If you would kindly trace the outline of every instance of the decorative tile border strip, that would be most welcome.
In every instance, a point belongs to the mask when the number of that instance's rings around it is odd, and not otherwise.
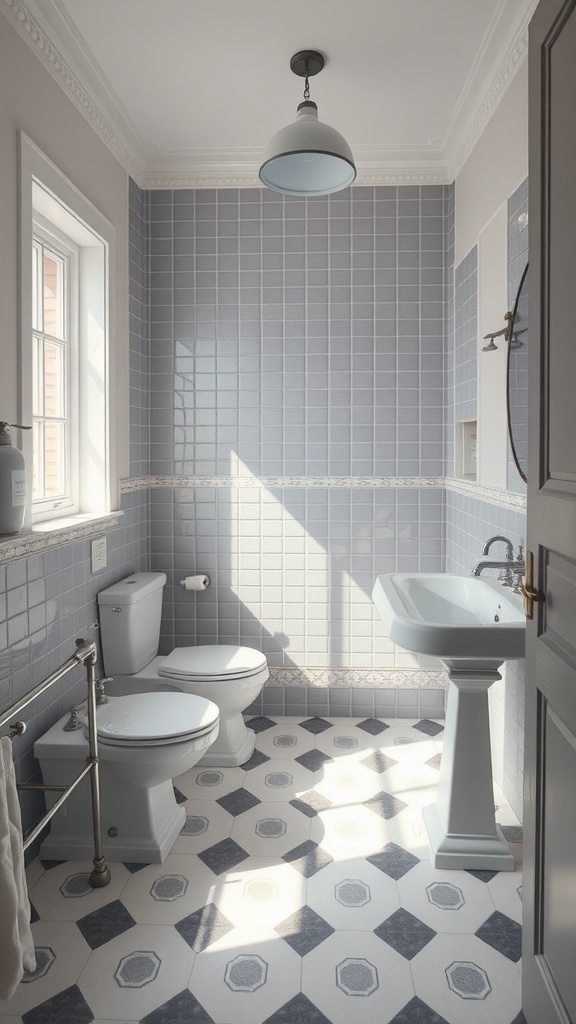
[[[444,485],[449,492],[461,494],[489,504],[522,511],[526,511],[526,495],[498,488],[485,486],[469,481],[465,481],[454,478],[448,478],[444,481]]]
[[[269,666],[270,678],[265,686],[313,687],[358,687],[408,689],[448,689],[448,677],[442,669],[398,669],[376,668],[357,669],[344,667],[340,668],[305,668],[276,666]]]
[[[51,529],[22,531],[18,534],[11,536],[0,537],[0,563],[4,563],[27,557],[65,544],[99,535],[118,526],[120,518],[124,515],[124,511],[114,511],[107,515],[94,518],[63,527],[55,527]]]
[[[442,488],[445,484],[445,479],[441,477],[363,477],[335,476],[326,477],[292,476],[257,477],[252,475],[218,476],[175,476],[153,476],[128,479],[120,481],[120,492],[125,493],[146,488],[261,488],[361,488],[370,489],[391,488]]]

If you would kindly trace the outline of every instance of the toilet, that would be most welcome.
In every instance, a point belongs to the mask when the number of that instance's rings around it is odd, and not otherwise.
[[[144,572],[135,574],[98,593],[101,646],[106,676],[111,677],[106,692],[115,696],[165,690],[197,695],[211,701],[218,707],[220,719],[218,737],[203,754],[199,763],[213,767],[238,766],[248,761],[254,751],[255,735],[245,724],[242,713],[258,696],[269,674],[265,655],[251,647],[228,645],[202,645],[194,647],[178,647],[166,656],[158,656],[163,588],[167,581],[163,572]]]
[[[185,809],[177,803],[172,780],[194,766],[218,736],[219,715],[217,705],[203,697],[176,692],[151,692],[129,696],[110,697],[107,703],[97,706],[97,722],[103,849],[105,859],[112,862],[163,863],[185,822]],[[52,819],[50,833],[41,845],[40,858],[48,860],[90,860],[93,856],[92,810],[89,779],[85,778],[69,796],[64,809]],[[84,714],[81,730],[67,731],[64,727],[70,718],[66,715],[34,744],[34,754],[39,761],[44,785],[67,785],[77,777],[85,766],[88,754],[87,721]],[[51,796],[47,792],[47,808],[54,803],[59,794]]]

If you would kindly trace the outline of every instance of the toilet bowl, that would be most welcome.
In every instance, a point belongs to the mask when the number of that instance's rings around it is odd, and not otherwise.
[[[218,735],[219,715],[217,705],[203,697],[179,692],[152,692],[132,696],[112,697],[97,709],[97,726],[100,775],[102,830],[104,858],[112,862],[163,863],[185,821],[185,811],[176,801],[172,779],[193,767]],[[41,845],[40,857],[51,860],[90,859],[93,855],[92,817],[88,777],[70,795],[66,804],[67,812],[56,815],[52,820],[50,833]],[[34,753],[40,763],[44,785],[67,785],[76,777],[85,765],[88,753],[87,722],[83,722],[82,729],[70,732],[63,729],[68,717],[64,717],[35,743]],[[46,796],[48,808],[58,798]]]
[[[268,677],[268,669],[265,655],[251,647],[228,645],[204,645],[175,648],[168,656],[158,656],[162,594],[166,579],[165,573],[137,573],[98,593],[101,633],[101,643],[106,675],[111,678],[106,691],[116,696],[162,690],[179,691],[204,697],[218,706],[220,718],[218,739],[206,750],[200,761],[202,765],[218,767],[241,765],[249,759],[254,749],[255,735],[245,724],[242,713],[256,698]]]

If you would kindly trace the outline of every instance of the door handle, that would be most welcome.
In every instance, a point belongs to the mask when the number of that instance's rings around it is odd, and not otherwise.
[[[523,597],[523,605],[526,618],[533,619],[533,607],[535,603],[545,602],[545,594],[533,586],[533,552],[526,552],[525,563],[525,571],[524,576],[520,585],[520,591]]]

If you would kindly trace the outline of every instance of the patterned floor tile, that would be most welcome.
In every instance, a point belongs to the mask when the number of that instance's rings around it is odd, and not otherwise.
[[[495,911],[474,934],[514,963],[518,962],[522,955],[522,941],[521,928],[519,924],[500,911]]]
[[[332,762],[332,757],[320,750],[314,749],[297,756],[295,760],[304,767],[311,773],[319,772],[328,763]]]
[[[300,727],[315,735],[322,733],[333,727],[331,722],[318,716],[300,722]]]
[[[284,717],[279,719],[277,725],[266,731],[256,735],[256,750],[274,760],[285,760],[298,756],[306,751],[315,749],[323,734],[315,734],[300,728],[301,718],[294,718]]]
[[[249,771],[270,760],[270,757],[262,751],[258,749],[254,749],[253,753],[249,759],[241,766],[245,771]]]
[[[408,962],[369,932],[336,932],[304,958],[302,965],[302,991],[329,1020],[336,1023],[360,1020],[365,1024],[384,1024],[415,994]]]
[[[364,806],[387,820],[394,817],[408,806],[406,802],[386,792],[382,791],[371,798],[364,801]]]
[[[329,1021],[307,997],[300,993],[285,1004],[263,1023],[266,1024],[333,1024],[333,1022]]]
[[[356,759],[351,761],[339,759],[324,767],[322,774],[315,783],[315,791],[329,800],[333,806],[344,806],[359,805],[371,797],[378,798],[381,791],[382,783],[380,777]]]
[[[327,809],[332,806],[332,802],[315,790],[311,790],[290,801],[289,804],[306,816],[311,818],[316,816],[319,812]]]
[[[284,855],[282,859],[286,862],[290,864],[305,877],[308,878],[324,868],[333,861],[332,857],[316,843],[311,840],[308,840]]]
[[[199,953],[220,939],[233,929],[233,925],[213,902],[200,908],[196,911],[177,922],[174,927],[178,933],[195,953]]]
[[[486,884],[495,907],[518,924],[522,924],[522,872],[499,872]]]
[[[215,875],[220,875],[235,867],[249,856],[246,851],[239,846],[240,845],[230,838],[222,841],[209,848],[202,851],[198,854],[199,858],[213,871]]]
[[[94,1016],[106,1019],[140,1019],[171,998],[187,986],[195,956],[194,952],[173,927],[138,925],[93,952],[77,983]]]
[[[395,881],[361,858],[353,857],[347,860],[338,859],[308,880],[306,892],[308,905],[336,929],[347,931],[371,931],[401,906]]]
[[[180,834],[175,841],[170,854],[194,854],[230,836],[234,820],[233,816],[215,800],[206,800],[203,795],[203,799],[195,800],[188,800],[184,806],[186,813],[186,822]]]
[[[93,888],[86,882],[93,867],[92,862],[83,862],[69,861],[58,865],[49,871],[42,872],[38,880],[30,891],[30,897],[41,919],[59,921],[74,921],[83,916],[108,904],[120,896],[130,877],[130,873],[123,864],[114,864],[111,869],[111,880],[108,886],[101,888]],[[77,884],[83,880],[83,884]]]
[[[445,1019],[439,1015],[418,997],[414,997],[393,1019],[389,1024],[450,1024]]]
[[[248,854],[269,857],[276,855],[279,857],[311,838],[311,819],[289,803],[262,802],[234,820],[231,836]]]
[[[93,951],[133,927],[136,923],[120,900],[116,900],[77,920],[76,924],[88,944]]]
[[[369,718],[357,723],[357,728],[362,730],[372,736],[379,736],[390,727],[388,724],[379,719]]]
[[[46,968],[41,976],[31,975],[36,980],[30,980],[30,975],[24,974],[24,980],[18,987],[10,1000],[0,1000],[0,1019],[4,1023],[4,1014],[22,1014],[57,995],[64,990],[75,984],[91,953],[91,949],[79,933],[74,922],[60,922],[56,925],[48,921],[39,921],[33,925],[32,932],[36,949],[50,950],[42,958],[38,958],[38,963],[44,960]]]
[[[23,1014],[22,1018],[23,1024],[60,1024],[64,1021],[74,1021],[74,1024],[91,1024],[94,1018],[94,1014],[84,999],[77,985],[73,985]]]
[[[373,751],[378,744],[379,739],[369,732],[359,729],[354,721],[347,719],[333,719],[333,728],[329,731],[316,736],[316,747],[336,760],[345,759],[349,762],[357,760]]]
[[[234,941],[234,933],[230,934],[220,948],[210,948],[196,956],[189,984],[190,989],[214,1021],[238,1024],[258,1024],[267,1019],[289,1000],[300,992],[302,958],[279,937],[265,933],[263,940],[245,945]]]
[[[261,716],[246,719],[246,725],[254,732],[258,735],[260,733],[268,730],[274,727],[277,723],[277,722],[267,717]]]
[[[377,868],[392,878],[396,880],[400,879],[418,863],[419,859],[412,854],[396,844],[391,842],[387,844],[381,852],[368,856],[366,859]]]
[[[411,960],[435,937],[436,932],[414,915],[401,907],[374,929],[376,935],[407,960]]]
[[[355,856],[360,859],[381,851],[390,839],[387,821],[362,805],[357,805],[353,802],[345,806],[334,807],[320,813],[311,823],[310,838],[321,844],[323,848],[338,860],[351,858]]]
[[[188,1024],[192,1021],[196,1024],[215,1024],[214,1020],[205,1010],[188,989],[176,995],[147,1015],[141,1020],[140,1024]]]
[[[434,737],[436,736],[444,730],[444,725],[436,721],[426,720],[426,719],[415,723],[413,727],[417,730],[429,736]]]
[[[225,917],[234,924],[237,941],[246,946],[274,929],[276,925],[294,913],[306,903],[307,879],[290,865],[276,858],[253,857],[245,861],[236,869],[219,878],[212,891],[211,898]]]
[[[498,1024],[513,1021],[521,1006],[520,976],[514,964],[474,936],[466,935],[439,935],[410,962],[417,996],[450,1024]]]
[[[135,921],[140,924],[172,926],[189,914],[212,902],[218,879],[210,868],[194,856],[185,856],[171,853],[163,864],[144,865],[144,870],[131,878],[123,891],[122,902]]]
[[[242,787],[230,793],[218,798],[216,802],[234,817],[240,815],[254,807],[261,802],[259,798],[255,796],[247,789]]]
[[[242,787],[246,779],[246,773],[243,767],[225,768],[208,768],[197,765],[185,773],[177,777],[173,782],[177,787],[189,800],[214,801],[226,794]]]
[[[396,760],[390,757],[381,750],[377,750],[362,758],[360,763],[372,771],[380,775],[388,770],[398,763]]]
[[[281,938],[285,940],[299,955],[303,957],[334,933],[335,929],[309,906],[304,905],[297,911],[275,926],[275,930]]]
[[[444,870],[434,869],[427,859],[416,866],[397,882],[401,905],[437,932],[473,934],[490,915],[492,900],[488,887],[465,871]]]
[[[288,759],[284,750],[282,757],[261,765],[249,773],[246,783],[252,793],[264,802],[273,801],[288,801],[299,798],[301,794],[307,792],[314,784],[314,776],[309,770],[293,759]]]

